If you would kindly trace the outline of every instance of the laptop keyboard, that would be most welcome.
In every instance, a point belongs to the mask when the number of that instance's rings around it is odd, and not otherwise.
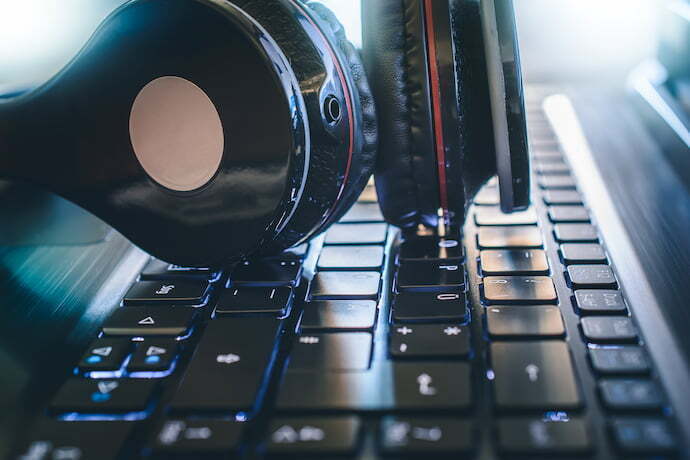
[[[672,457],[678,448],[671,408],[616,278],[615,269],[545,117],[536,107],[529,114],[534,176],[533,207],[507,216],[499,211],[496,180],[491,181],[478,195],[467,219],[463,241],[432,235],[405,236],[383,222],[373,187],[369,185],[356,205],[322,237],[275,257],[248,261],[226,272],[178,267],[151,259],[74,368],[73,374],[56,393],[18,458],[26,459],[345,457],[366,458],[440,455],[494,458],[582,456],[600,459],[637,456]]]

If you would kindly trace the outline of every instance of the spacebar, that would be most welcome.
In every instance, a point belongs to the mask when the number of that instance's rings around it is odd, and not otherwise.
[[[172,409],[186,412],[205,411],[224,411],[228,410],[251,411],[256,407],[270,369],[280,331],[281,321],[273,318],[221,318],[210,321],[206,328],[171,404]]]

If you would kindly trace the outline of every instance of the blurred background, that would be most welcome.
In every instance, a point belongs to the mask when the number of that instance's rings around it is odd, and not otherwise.
[[[674,2],[687,5],[684,1],[674,0],[514,0],[517,10],[526,81],[533,81],[573,79],[619,81],[639,62],[655,54],[662,29],[659,25],[659,13],[665,3]],[[62,67],[87,39],[102,18],[124,0],[1,0],[0,5],[0,93],[10,93],[45,80]],[[361,44],[360,5],[359,0],[321,0],[332,9],[345,25],[349,38],[357,44]]]

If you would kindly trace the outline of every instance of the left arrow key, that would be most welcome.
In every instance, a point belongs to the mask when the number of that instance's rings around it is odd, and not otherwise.
[[[109,336],[186,336],[192,324],[197,310],[191,307],[140,307],[138,308],[117,308],[103,326],[103,333]]]
[[[81,372],[104,371],[116,371],[120,368],[125,357],[131,349],[132,344],[129,340],[122,338],[99,338],[94,341],[86,351],[79,362],[79,368]]]

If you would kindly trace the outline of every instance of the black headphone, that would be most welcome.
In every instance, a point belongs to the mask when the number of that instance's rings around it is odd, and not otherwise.
[[[467,200],[488,177],[499,171],[503,190],[506,178],[521,191],[528,187],[526,156],[501,176],[489,134],[495,130],[486,73],[479,16],[471,0],[369,0],[364,2],[365,54],[380,120],[378,128],[374,102],[358,52],[346,39],[342,26],[324,6],[295,0],[130,0],[105,19],[82,50],[59,74],[37,89],[0,102],[0,176],[28,180],[43,185],[95,213],[153,256],[182,265],[213,266],[235,262],[257,251],[275,252],[305,241],[337,221],[356,200],[374,169],[378,142],[377,185],[385,217],[392,223],[407,227],[422,224],[433,225],[439,208],[447,224],[461,223]],[[511,142],[509,156],[527,150],[521,99],[508,100],[507,93],[497,99],[509,113],[517,103],[518,122],[507,126],[523,141]],[[514,26],[511,3],[506,18],[495,12],[494,33],[502,20]],[[512,194],[506,209],[527,205],[524,195]]]

